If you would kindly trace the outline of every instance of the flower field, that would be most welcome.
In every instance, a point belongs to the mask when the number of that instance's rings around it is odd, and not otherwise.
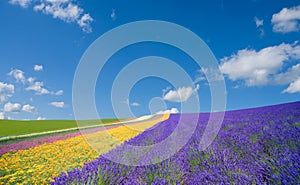
[[[124,125],[116,125],[106,129],[100,128],[87,130],[82,133],[77,132],[66,134],[33,139],[5,145],[0,145],[0,163],[1,167],[0,176],[0,184],[51,184],[55,185],[70,184],[131,184],[135,185],[144,184],[162,185],[171,184],[300,184],[300,102],[258,108],[226,112],[222,126],[217,136],[213,136],[214,142],[205,150],[199,150],[201,139],[210,115],[209,113],[193,114],[180,114],[157,116],[151,119]],[[132,153],[139,154],[137,160],[130,165],[122,164],[108,159],[109,157],[129,162],[133,159]],[[192,136],[181,149],[177,150],[175,146],[182,142],[182,136]],[[200,116],[195,130],[189,125],[196,116]],[[184,127],[175,133],[179,120],[184,117]],[[154,145],[163,142],[167,137],[172,137],[172,142],[166,145]],[[152,146],[145,150],[128,147],[129,146]],[[167,156],[170,151],[175,151],[175,155],[162,160],[163,156]],[[158,161],[148,165],[142,165],[153,159]]]
[[[133,165],[132,166],[124,165],[111,161],[106,158],[101,156],[94,160],[85,164],[82,168],[75,168],[67,172],[63,172],[50,183],[54,185],[63,184],[149,184],[157,185],[172,184],[300,184],[300,102],[244,110],[226,112],[222,127],[212,144],[204,151],[199,150],[199,143],[209,117],[208,113],[201,114],[195,131],[186,145],[170,158],[154,164],[145,166]],[[169,119],[160,123],[153,128],[146,131],[124,143],[141,146],[158,143],[168,137],[176,127],[181,116],[192,117],[192,115],[171,115]],[[125,156],[132,152],[123,144],[109,151],[106,155],[114,157]],[[141,163],[148,159],[149,155],[164,155],[164,153],[154,153],[158,149],[153,147],[151,151],[139,151],[142,157],[140,159]],[[181,130],[182,134],[188,134],[192,131],[186,122],[186,129]],[[173,146],[164,146],[166,154]]]
[[[0,176],[0,184],[49,184],[51,180],[62,172],[76,168],[82,167],[86,162],[94,160],[102,153],[106,152],[141,133],[146,129],[151,127],[157,123],[166,119],[168,119],[169,115],[164,115],[162,116],[156,116],[155,118],[122,126],[117,125],[105,130],[103,128],[84,131],[83,130],[84,138],[80,132],[70,134],[41,138],[11,144],[10,143],[6,149],[2,144],[0,163],[1,167]],[[86,141],[85,139],[91,140],[98,147],[93,149]]]

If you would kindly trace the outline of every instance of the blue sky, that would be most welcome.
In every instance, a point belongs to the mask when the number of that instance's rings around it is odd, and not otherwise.
[[[300,45],[298,41],[300,37],[300,1],[267,1],[255,0],[242,2],[238,1],[215,0],[209,1],[142,1],[134,0],[130,1],[58,0],[4,0],[0,2],[1,21],[0,38],[0,119],[74,119],[72,103],[72,88],[73,78],[78,64],[84,52],[98,37],[112,29],[124,24],[134,21],[149,20],[160,20],[172,22],[187,28],[202,38],[211,49],[219,63],[219,67],[225,80],[227,92],[227,106],[228,110],[276,104],[300,100]],[[176,89],[167,81],[153,77],[138,82],[132,89],[129,97],[120,102],[120,106],[128,105],[136,116],[168,110],[181,112],[180,104],[186,101],[197,93],[199,97],[202,111],[210,111],[211,105],[210,90],[204,75],[211,72],[206,69],[202,69],[186,54],[176,48],[161,43],[137,43],[119,51],[111,57],[99,75],[95,91],[97,108],[101,117],[116,117],[110,101],[112,84],[117,74],[128,64],[138,58],[155,55],[167,58],[174,61],[184,69],[195,83],[193,87],[188,84]],[[156,107],[148,108],[151,101],[156,103]]]

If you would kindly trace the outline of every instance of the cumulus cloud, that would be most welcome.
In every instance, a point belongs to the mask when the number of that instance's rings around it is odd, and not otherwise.
[[[157,112],[156,114],[174,114],[179,113],[179,110],[176,108],[170,108],[172,109]]]
[[[90,24],[93,20],[93,18],[88,14],[84,14],[81,18],[77,20],[78,25],[82,28],[83,31],[88,33],[92,32],[92,26],[91,28]]]
[[[5,104],[4,107],[4,112],[11,112],[15,113],[20,112],[21,108],[21,105],[18,103],[11,103],[9,102]]]
[[[208,80],[209,78],[210,82],[220,81],[224,80],[224,79],[223,75],[219,69],[209,68],[201,68],[199,71],[200,76],[196,78],[197,79],[193,82],[196,83],[202,81]]]
[[[28,104],[27,104],[23,106],[22,109],[22,110],[27,112],[32,113],[36,112],[36,108],[35,107]]]
[[[50,15],[54,18],[56,18],[68,23],[76,23],[80,26],[83,31],[88,33],[92,32],[92,29],[90,25],[93,20],[93,19],[88,13],[84,13],[84,10],[77,5],[73,4],[70,0],[48,0],[44,1],[40,0],[40,3],[35,5],[33,8],[36,11],[40,11],[45,14]]]
[[[42,71],[43,70],[43,66],[41,65],[34,65],[34,71]]]
[[[18,69],[15,69],[11,70],[8,74],[8,75],[13,77],[18,82],[22,82],[24,84],[26,81],[26,79],[24,75],[24,72]]]
[[[11,97],[14,92],[14,85],[1,82],[0,83],[0,104],[7,100],[10,96]]]
[[[286,89],[281,92],[283,93],[300,93],[300,78],[298,78],[298,79],[291,83]]]
[[[280,73],[276,75],[275,76],[273,79],[272,83],[275,84],[283,85],[288,84],[292,82],[296,79],[300,77],[300,63],[298,64],[297,64],[291,67],[285,72]]]
[[[300,59],[300,47],[296,42],[292,44],[287,44],[283,43],[279,45],[267,47],[262,49],[258,51],[251,49],[246,49],[240,50],[235,54],[234,54],[229,57],[225,57],[221,60],[221,64],[220,68],[222,72],[227,75],[229,79],[233,81],[240,80],[245,81],[247,86],[259,86],[266,85],[271,83],[275,83],[282,84],[281,82],[277,82],[274,80],[284,81],[284,79],[290,78],[289,75],[295,76],[295,69],[291,69],[285,74],[282,73],[283,67],[284,64],[291,61],[296,59]],[[284,83],[289,83],[288,81]]]
[[[18,5],[24,8],[27,8],[28,6],[32,1],[33,0],[9,0],[9,3],[16,5]]]
[[[26,80],[31,84],[36,80],[32,77],[30,77]]]
[[[35,79],[31,77],[30,77],[26,80],[29,82],[29,86],[24,90],[31,91],[35,91],[37,95],[41,95],[46,94],[56,95],[59,96],[63,94],[63,90],[59,90],[55,92],[54,91],[50,91],[44,87],[44,83],[43,82],[35,81]]]
[[[5,113],[1,111],[0,112],[0,120],[3,119],[5,119]]]
[[[295,32],[300,31],[300,5],[298,6],[297,6],[289,8],[284,8],[279,12],[275,14],[273,14],[271,21],[273,25],[273,31],[282,33]]]
[[[39,116],[39,118],[38,116],[36,120],[46,120],[46,118],[44,117]]]
[[[62,108],[66,105],[65,104],[64,102],[51,102],[50,105],[51,105],[58,108]]]
[[[17,82],[21,82],[25,85],[27,85],[28,86],[24,89],[27,91],[35,91],[36,93],[36,95],[40,95],[47,94],[56,95],[58,96],[63,94],[63,90],[53,91],[48,90],[45,86],[44,88],[44,83],[40,81],[36,81],[36,79],[32,77],[26,78],[23,71],[22,71],[18,69],[14,69],[8,73],[8,75],[13,77],[16,81]],[[43,66],[41,65],[35,65],[34,68],[35,71],[39,71],[43,70]],[[4,96],[1,95],[1,83],[0,86],[0,100],[2,99],[3,102]]]
[[[25,89],[28,91],[35,91],[37,95],[48,94],[50,94],[50,91],[43,87],[44,86],[43,82],[39,82],[37,81],[33,83]]]
[[[165,94],[163,95],[163,99],[166,100],[173,102],[184,102],[188,100],[191,96],[192,94],[198,90],[199,90],[200,85],[199,87],[198,83],[195,89],[189,86],[185,87],[186,86],[181,87],[176,90],[170,90]]]
[[[74,23],[78,24],[81,29],[85,32],[89,33],[92,32],[91,23],[94,19],[87,13],[85,13],[83,9],[74,3],[76,1],[66,0],[39,0],[35,1],[31,0],[9,0],[10,3],[14,5],[18,5],[24,8],[26,8],[32,5],[34,11],[41,12],[47,15],[49,15],[56,19],[59,19],[65,22],[70,23]]]

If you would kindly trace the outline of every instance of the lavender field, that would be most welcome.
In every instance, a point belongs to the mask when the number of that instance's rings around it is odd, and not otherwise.
[[[124,165],[113,162],[102,156],[95,160],[86,164],[82,169],[76,169],[62,174],[51,184],[151,184],[155,185],[174,184],[300,184],[300,102],[258,108],[226,112],[222,127],[212,144],[204,151],[200,151],[198,145],[209,117],[208,113],[201,113],[197,127],[191,138],[186,145],[170,158],[155,164],[143,166],[135,165]],[[127,142],[127,144],[136,145],[147,145],[160,142],[170,135],[175,128],[181,115],[176,113],[167,120],[135,137]],[[108,152],[109,156],[118,156],[127,154],[126,147],[122,145]],[[142,154],[140,160],[146,160],[145,156],[152,151],[148,151]],[[190,123],[186,122],[186,129],[182,132],[188,132]],[[166,145],[166,152],[168,148]]]

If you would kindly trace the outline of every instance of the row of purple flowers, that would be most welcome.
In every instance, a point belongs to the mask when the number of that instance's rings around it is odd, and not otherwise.
[[[66,173],[62,172],[59,177],[55,178],[53,185],[68,184],[156,184],[162,185],[165,184],[299,184],[300,180],[300,134],[300,102],[243,110],[226,112],[222,127],[217,136],[212,136],[214,142],[205,150],[199,150],[201,139],[209,118],[209,114],[199,114],[199,120],[195,130],[191,124],[196,114],[177,115],[173,115],[167,120],[146,131],[122,145],[112,150],[95,160],[86,164],[82,169],[74,169]],[[192,136],[184,146],[178,150],[176,146],[180,145],[185,136],[192,134]],[[185,126],[178,130],[177,128],[181,126],[177,123],[184,116]],[[165,145],[152,145],[160,143],[169,137],[172,141]],[[154,146],[149,149],[132,148],[133,144],[135,146]],[[167,157],[171,152],[176,152],[171,157]],[[117,160],[127,163],[127,165],[116,162]],[[153,164],[144,165],[148,162],[153,162]]]

